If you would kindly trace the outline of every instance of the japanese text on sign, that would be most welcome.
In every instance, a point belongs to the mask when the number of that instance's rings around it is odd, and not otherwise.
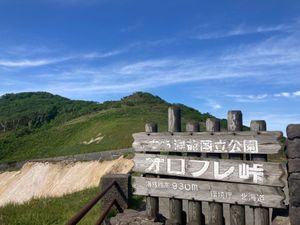
[[[187,140],[183,139],[178,139],[168,140],[166,139],[162,140],[158,140],[154,139],[149,142],[154,148],[165,148],[169,149],[173,148],[173,150],[178,151],[182,151],[186,149],[189,152],[207,152],[230,153],[250,153],[248,154],[254,153],[258,153],[258,144],[257,140],[245,140],[241,141],[233,139],[229,141],[226,141],[221,139],[217,141],[207,140],[195,140],[191,139]]]
[[[189,183],[177,182],[157,181],[147,181],[146,183],[146,187],[150,189],[163,189],[170,190],[170,189],[175,191],[180,190],[178,191],[197,192],[201,190],[201,189],[198,184]],[[243,192],[239,196],[242,201],[249,202],[249,201],[253,202],[262,203],[266,200],[264,194],[260,194],[248,192],[247,193]],[[229,200],[233,197],[233,192],[229,191],[221,191],[211,190],[210,193],[211,198],[217,200]]]
[[[253,183],[263,183],[264,179],[264,173],[263,164],[253,163],[251,166],[245,163],[241,163],[234,165],[221,168],[220,163],[216,161],[212,162],[213,161],[198,160],[174,159],[169,158],[167,159],[156,157],[158,158],[146,158],[146,167],[145,172],[152,173],[160,173],[160,168],[166,168],[168,174],[173,175],[179,175],[184,176],[188,173],[194,178],[200,177],[207,172],[210,165],[213,169],[213,174],[214,178],[218,180],[222,180],[226,179],[235,173],[238,174],[239,179],[252,179]]]

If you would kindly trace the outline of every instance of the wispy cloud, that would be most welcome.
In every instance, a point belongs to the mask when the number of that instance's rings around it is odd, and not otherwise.
[[[31,70],[31,76],[40,81],[47,79],[52,82],[38,83],[32,82],[31,88],[34,89],[36,85],[41,89],[51,91],[55,90],[55,93],[63,93],[76,94],[80,92],[85,93],[128,93],[138,90],[148,90],[155,88],[190,82],[220,82],[224,81],[245,82],[267,82],[271,84],[286,82],[294,85],[300,82],[299,76],[300,66],[300,41],[298,31],[296,30],[284,35],[274,36],[255,43],[238,45],[224,49],[219,53],[208,56],[199,52],[195,55],[184,55],[160,57],[156,56],[144,56],[142,60],[132,57],[127,57],[126,53],[130,51],[134,52],[137,49],[141,49],[143,45],[149,46],[147,42],[140,42],[129,45],[127,47],[105,51],[95,51],[87,53],[78,53],[65,56],[60,55],[56,56],[51,55],[51,58],[7,60],[0,60],[0,67],[24,68],[29,67],[41,67],[45,65],[56,65],[43,71],[39,68]],[[248,95],[233,94],[229,97],[233,98],[237,101],[250,102],[256,102],[263,101],[271,97],[276,97],[275,94],[260,94],[252,93]],[[257,32],[262,32],[270,30],[279,30],[284,29],[283,25],[279,25],[274,27],[260,27],[256,28]],[[99,65],[100,59],[112,57],[109,62]],[[220,104],[211,104],[211,108],[219,108]],[[295,91],[296,94],[291,93],[290,96],[299,96],[300,94]],[[153,45],[153,47],[160,48],[162,45]],[[118,57],[113,57],[123,54],[121,59]]]
[[[97,66],[94,64],[82,64],[81,60],[77,64],[71,63],[72,66],[58,68],[54,71],[47,71],[48,79],[52,81],[53,89],[49,84],[43,88],[49,90],[58,90],[58,87],[65,92],[72,93],[82,92],[87,93],[129,93],[136,90],[147,90],[154,88],[189,82],[210,81],[218,81],[232,79],[239,81],[246,79],[259,82],[260,80],[270,83],[282,82],[282,77],[285,77],[284,81],[293,84],[300,83],[297,71],[300,71],[299,42],[293,37],[289,36],[282,38],[275,38],[262,42],[258,44],[242,46],[227,50],[220,55],[212,57],[205,57],[200,55],[195,57],[173,57],[153,58],[146,60],[127,60],[117,61],[113,60],[108,64]],[[122,51],[115,50],[104,53],[98,53],[80,54],[75,57],[87,60],[121,54]],[[244,96],[230,96],[241,101],[256,102],[265,100],[268,96],[264,94],[259,95],[255,94]],[[2,65],[11,66],[36,66],[54,62],[50,61],[16,62],[2,62]],[[46,74],[37,71],[35,76],[38,77]],[[281,59],[280,63],[273,57]]]
[[[251,94],[247,95],[231,94],[225,96],[232,98],[233,98],[238,102],[250,102],[254,103],[257,102],[261,102],[278,98],[291,98],[300,97],[300,91],[296,91],[292,92],[283,92],[272,94],[271,93],[265,94],[257,94],[259,95]]]
[[[230,97],[235,99],[235,101],[240,102],[261,102],[265,100],[269,95],[267,94],[256,95],[252,94],[248,95],[240,95],[234,94],[232,95],[227,95],[227,97]]]
[[[124,33],[133,31],[139,28],[139,26],[140,28],[142,24],[141,22],[137,22],[137,23],[130,25],[126,27],[121,28],[120,31],[120,32]]]
[[[14,57],[16,56],[11,56],[7,59],[1,58],[0,56],[0,67],[18,68],[37,67],[43,66],[60,63],[67,61],[80,59],[81,60],[85,60],[98,59],[111,57],[119,55],[125,52],[127,50],[125,49],[117,49],[112,51],[104,52],[93,52],[87,53],[73,54],[69,54],[65,56],[52,56],[48,58],[38,57],[27,56],[27,57],[22,56],[21,59]]]
[[[196,34],[192,35],[192,38],[200,40],[218,39],[244,35],[257,34],[261,33],[280,32],[289,31],[290,27],[290,26],[282,24],[278,25],[272,26],[263,26],[251,27],[243,25],[239,25],[235,27],[229,28],[231,29],[226,29],[213,32],[209,32],[201,29],[197,31],[196,30]]]
[[[114,56],[119,55],[127,51],[127,49],[115,49],[117,50],[113,50],[106,52],[93,52],[81,55],[80,57],[79,55],[79,58],[83,57],[84,58],[90,59],[101,58],[106,58]]]
[[[85,0],[45,0],[43,1],[52,3],[54,2],[57,3],[61,5],[72,6],[76,6],[80,5],[80,6],[84,5],[88,5],[89,7],[89,5],[100,4],[105,3],[110,1],[108,0],[87,0],[89,1]]]
[[[79,91],[87,93],[97,92],[98,93],[128,93],[137,90],[143,90],[176,84],[189,82],[230,79],[248,77],[259,77],[264,74],[260,72],[242,71],[235,71],[235,68],[221,61],[212,61],[201,58],[177,59],[179,58],[168,58],[141,61],[130,63],[116,63],[97,68],[74,68],[70,70],[47,74],[48,78],[56,82],[55,87],[70,93],[71,92],[75,93]],[[70,79],[67,84],[65,79]],[[78,80],[81,82],[71,82]],[[218,108],[217,104],[214,108]]]
[[[47,65],[60,62],[67,60],[65,59],[58,60],[52,59],[36,59],[38,60],[33,59],[15,60],[6,60],[0,59],[0,66],[9,67],[33,67]]]
[[[0,47],[1,51],[1,55],[5,56],[10,55],[8,56],[28,57],[40,55],[45,55],[53,53],[57,53],[57,51],[53,48],[48,47],[50,46],[40,45],[32,45],[25,44],[21,45],[17,45],[8,47],[6,46],[2,46]]]

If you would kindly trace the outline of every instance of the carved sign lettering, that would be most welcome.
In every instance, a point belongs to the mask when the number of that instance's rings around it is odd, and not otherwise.
[[[133,134],[134,139],[133,148],[137,151],[149,151],[158,152],[162,151],[171,152],[187,152],[224,153],[267,154],[272,154],[277,153],[281,148],[280,138],[283,134],[280,132],[260,132],[259,134],[255,132],[235,132],[237,133],[223,132],[210,133],[206,132],[190,133],[139,133]]]
[[[287,174],[286,165],[279,163],[247,161],[219,159],[210,159],[206,158],[202,159],[190,157],[144,154],[137,153],[134,158],[134,165],[135,163],[134,171],[144,173],[160,174],[165,175],[185,177],[210,180],[216,180],[234,182],[255,184],[273,186],[278,186],[282,187],[286,185]]]
[[[239,184],[218,182],[198,181],[190,180],[170,179],[135,177],[134,182],[135,194],[140,195],[148,196],[148,195],[152,196],[193,200],[215,202],[244,205],[259,206],[277,208],[284,208],[283,200],[286,198],[280,187],[271,187],[246,184]]]

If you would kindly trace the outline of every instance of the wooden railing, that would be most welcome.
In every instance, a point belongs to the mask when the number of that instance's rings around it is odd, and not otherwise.
[[[117,182],[115,181],[114,181],[108,186],[99,194],[93,199],[77,213],[64,225],[75,225],[80,222],[80,221],[101,199],[102,198],[104,197],[109,190],[115,186],[120,195],[123,196],[123,194]],[[100,225],[104,220],[107,216],[113,206],[117,206],[116,207],[119,212],[123,212],[123,210],[119,203],[117,199],[113,199],[109,205],[105,208],[100,216],[96,222],[95,225]]]

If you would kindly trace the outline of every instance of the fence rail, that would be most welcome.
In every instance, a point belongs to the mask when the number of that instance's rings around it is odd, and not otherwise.
[[[64,225],[75,225],[80,222],[80,221],[101,199],[102,198],[105,196],[112,187],[116,186],[118,191],[121,189],[116,181],[114,181],[108,186],[99,194],[93,199],[77,213]],[[113,199],[109,205],[103,211],[99,218],[96,222],[95,225],[100,225],[104,220],[107,216],[111,208],[115,205],[117,209],[119,212],[123,212],[123,210],[119,203],[117,199]]]

